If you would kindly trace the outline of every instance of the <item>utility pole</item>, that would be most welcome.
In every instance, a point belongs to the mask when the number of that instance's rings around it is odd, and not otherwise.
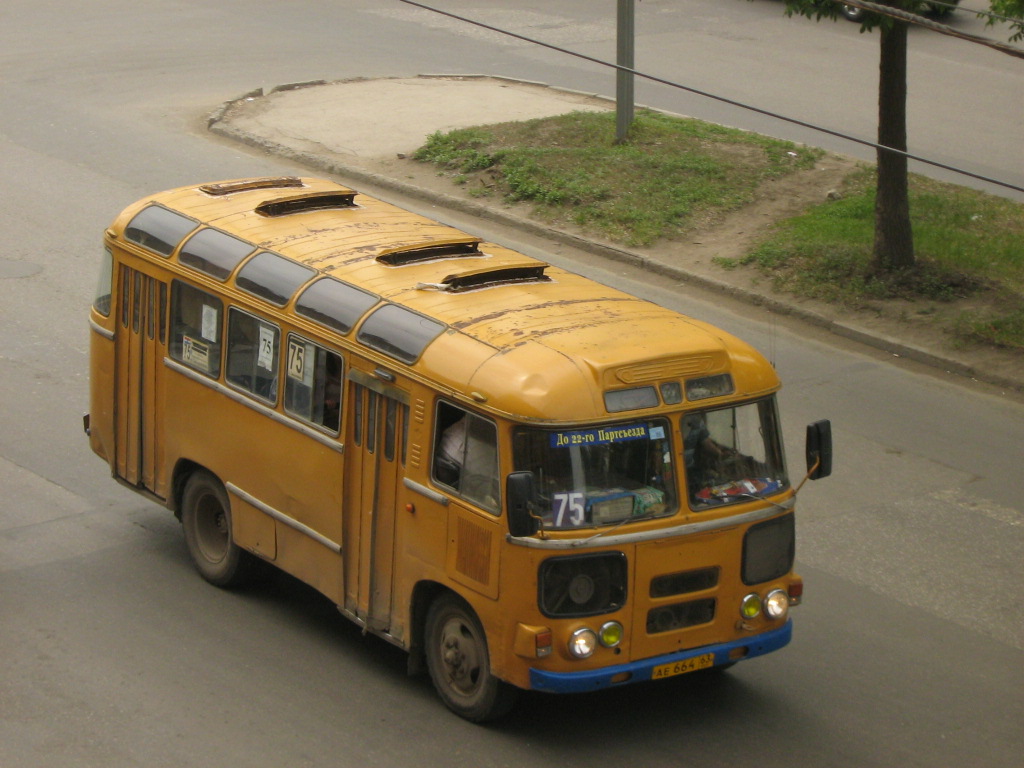
[[[634,8],[634,0],[618,0],[617,17],[617,55],[616,62],[618,66],[616,88],[616,143],[624,142],[634,117]]]

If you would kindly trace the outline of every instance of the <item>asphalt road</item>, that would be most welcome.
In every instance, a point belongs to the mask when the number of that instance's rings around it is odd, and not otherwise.
[[[87,390],[87,309],[95,284],[101,232],[118,209],[148,192],[195,181],[301,170],[208,136],[203,119],[219,102],[255,87],[312,79],[462,71],[495,73],[594,91],[606,76],[533,50],[427,24],[390,2],[201,4],[6,0],[0,12],[0,421],[0,763],[7,768],[50,766],[417,766],[588,765],[612,761],[643,765],[888,766],[1019,765],[1024,707],[1024,627],[1018,597],[1024,587],[1020,475],[1024,406],[1004,394],[862,350],[752,310],[692,293],[514,232],[494,231],[415,203],[422,210],[718,323],[755,343],[775,360],[786,383],[782,401],[791,458],[798,465],[803,423],[826,416],[834,420],[838,455],[835,476],[806,488],[801,499],[798,563],[808,588],[790,648],[717,677],[686,677],[663,685],[571,698],[530,696],[505,724],[481,729],[454,718],[438,703],[426,678],[406,678],[402,653],[359,632],[316,595],[283,576],[252,592],[228,593],[207,586],[190,568],[178,525],[166,511],[118,487],[88,449],[80,426]],[[784,51],[787,63],[808,43],[802,72],[823,65],[816,26],[766,13],[773,0],[716,4],[701,49],[696,31],[712,5],[644,1],[644,8],[664,15],[654,31],[665,57],[721,54],[730,35],[742,38],[744,57],[716,61],[715,83],[744,83],[774,104],[787,101],[766,51]],[[999,122],[1012,72],[985,54],[969,67],[958,44],[931,42],[916,71],[985,70],[986,78],[926,80],[920,89],[979,106],[960,110],[930,108],[919,122],[965,137],[963,161],[1000,167],[969,121]],[[478,0],[444,6],[523,22],[579,49],[612,50],[590,3],[566,2],[558,10]],[[860,37],[853,26],[829,29],[829,68],[858,72]],[[840,89],[818,84],[819,109],[841,113],[852,100],[848,79]]]

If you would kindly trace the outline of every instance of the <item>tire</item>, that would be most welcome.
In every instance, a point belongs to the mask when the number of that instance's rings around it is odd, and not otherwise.
[[[186,543],[191,558],[196,568],[205,580],[217,586],[227,588],[240,586],[248,580],[255,565],[255,556],[234,544],[229,500],[223,485],[212,475],[205,471],[197,471],[187,481],[182,499],[181,516]]]
[[[445,594],[436,599],[431,605],[427,615],[425,633],[427,666],[436,691],[449,709],[469,721],[479,723],[496,719],[507,713],[514,705],[517,695],[516,689],[491,674],[486,638],[482,626],[472,610],[464,601],[451,594]]]

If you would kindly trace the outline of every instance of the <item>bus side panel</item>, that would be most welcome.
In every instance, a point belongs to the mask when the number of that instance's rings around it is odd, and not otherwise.
[[[492,600],[497,600],[499,593],[498,575],[503,538],[494,518],[486,519],[484,515],[477,513],[458,503],[451,503],[449,507],[448,551],[446,557],[448,575],[453,581],[469,588]]]
[[[343,599],[343,581],[342,556],[328,549],[304,534],[287,525],[277,522],[277,566],[322,593],[338,606]]]
[[[233,531],[234,539],[239,546],[264,558],[272,561],[277,558],[277,545],[276,524],[275,519],[242,498],[232,495],[230,502],[233,513]]]
[[[260,437],[247,440],[245,463],[238,467],[238,473],[245,472],[253,495],[285,516],[292,524],[278,520],[276,526],[277,549],[275,562],[279,567],[313,587],[339,605],[343,600],[342,553],[344,549],[341,518],[344,458],[340,452],[323,445],[304,433],[268,418],[239,404],[238,422],[252,421],[254,434],[258,431]]]
[[[177,372],[169,371],[166,380],[165,458],[170,466],[185,458],[207,468],[232,489],[230,496],[236,528],[236,540],[241,546],[270,557],[267,515],[276,514],[273,559],[276,565],[319,590],[336,603],[342,600],[341,554],[310,534],[341,548],[341,521],[342,453],[320,444],[304,433],[278,422],[262,411],[226,396]],[[261,510],[244,500],[248,497],[267,509]]]

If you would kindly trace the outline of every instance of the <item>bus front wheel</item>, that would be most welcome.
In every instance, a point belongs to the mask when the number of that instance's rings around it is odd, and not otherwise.
[[[429,609],[426,621],[426,659],[429,672],[436,690],[449,709],[471,722],[483,722],[495,719],[508,712],[515,702],[516,690],[491,674],[486,637],[478,619],[466,603],[453,595],[447,593],[434,601]]]
[[[236,545],[233,541],[230,506],[224,486],[214,476],[204,471],[197,471],[187,481],[182,499],[181,518],[188,551],[195,566],[204,579],[217,586],[229,588],[239,586],[247,580],[253,567],[253,556]]]

